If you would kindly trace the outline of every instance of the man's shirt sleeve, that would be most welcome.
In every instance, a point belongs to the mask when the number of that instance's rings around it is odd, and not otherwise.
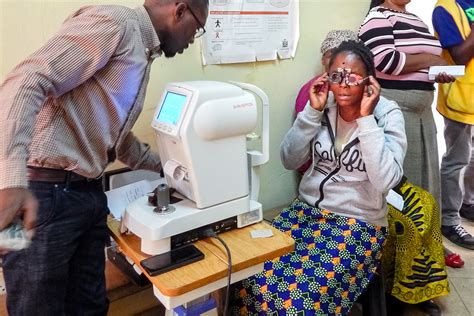
[[[432,20],[433,24],[435,30],[438,35],[440,43],[443,48],[447,48],[459,45],[464,41],[460,32],[452,16],[447,12],[445,8],[441,7],[436,7],[433,12],[432,16]]]
[[[73,14],[64,22],[59,31],[48,40],[43,46],[17,66],[6,78],[0,87],[0,189],[27,186],[26,165],[37,116],[47,97],[58,97],[82,84],[107,64],[122,39],[123,31],[119,24],[112,18],[100,12],[97,7],[86,7]]]

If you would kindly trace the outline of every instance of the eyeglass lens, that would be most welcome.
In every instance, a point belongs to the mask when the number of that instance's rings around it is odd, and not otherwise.
[[[352,74],[345,72],[346,73],[341,72],[337,71],[339,72],[334,72],[329,75],[329,81],[332,83],[336,84],[340,84],[343,82],[347,85],[352,86],[357,85],[363,82],[366,78],[362,78],[362,77],[356,74]]]

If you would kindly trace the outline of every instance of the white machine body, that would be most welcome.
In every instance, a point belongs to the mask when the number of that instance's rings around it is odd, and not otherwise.
[[[257,105],[253,95],[232,84],[199,81],[197,82],[168,85],[155,114],[152,125],[156,130],[159,152],[168,185],[196,203],[197,208],[205,208],[249,195],[249,186],[248,172],[245,135],[255,128],[257,121]]]
[[[128,205],[123,218],[123,224],[142,239],[142,251],[149,254],[163,253],[170,250],[170,238],[175,235],[222,220],[237,216],[239,228],[262,220],[262,206],[255,200],[251,200],[251,179],[255,177],[255,173],[250,173],[248,168],[259,164],[251,161],[256,152],[247,153],[246,136],[256,127],[258,114],[256,101],[254,95],[242,89],[238,84],[206,81],[192,81],[194,82],[172,83],[167,85],[155,113],[152,125],[156,132],[158,148],[165,176],[164,181],[178,192],[183,200],[172,205],[176,210],[168,214],[156,214],[145,196]],[[268,143],[268,117],[265,132]],[[262,91],[255,87],[257,94],[262,94]],[[252,85],[242,84],[248,90]],[[264,113],[268,116],[268,108]],[[268,161],[268,145],[266,156]]]

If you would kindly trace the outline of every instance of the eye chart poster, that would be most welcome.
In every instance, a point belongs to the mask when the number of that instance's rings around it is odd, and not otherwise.
[[[299,38],[299,0],[209,0],[210,9],[209,16],[205,26],[206,32],[202,40],[202,55],[204,64],[220,64],[261,61],[292,58],[295,54]]]

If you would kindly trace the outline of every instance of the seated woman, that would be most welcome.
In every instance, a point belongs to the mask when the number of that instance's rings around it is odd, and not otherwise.
[[[444,261],[443,247],[441,237],[439,211],[436,201],[431,194],[423,189],[408,182],[404,178],[397,188],[397,192],[404,198],[405,206],[401,211],[389,205],[388,211],[389,235],[385,244],[382,258],[385,284],[385,290],[398,300],[388,299],[388,303],[393,306],[392,310],[398,315],[399,311],[403,309],[401,301],[416,305],[420,310],[431,315],[439,314],[439,309],[432,299],[449,294],[449,286]],[[342,41],[346,41],[356,35],[348,30],[336,30],[328,33],[321,46],[321,51],[323,55],[322,63],[328,71],[328,59],[334,48],[340,45]],[[309,88],[314,79],[301,88],[295,103],[295,110],[296,114],[300,113],[309,100]],[[311,165],[311,160],[297,169],[303,174]],[[458,257],[460,261],[459,266],[463,264],[462,260]]]
[[[334,52],[329,64],[329,72],[316,79],[311,90],[310,101],[296,119],[281,145],[281,158],[286,168],[295,170],[311,158],[312,166],[303,175],[299,189],[299,198],[274,219],[273,225],[294,238],[296,242],[294,252],[265,263],[264,271],[240,283],[234,292],[232,314],[250,315],[287,314],[308,311],[308,315],[317,314],[344,315],[348,313],[353,304],[368,285],[378,264],[386,234],[387,218],[386,193],[400,181],[403,173],[402,166],[406,148],[403,115],[395,103],[380,97],[380,86],[374,78],[374,68],[372,54],[361,42],[349,41],[341,44]],[[334,94],[328,98],[329,90]]]

